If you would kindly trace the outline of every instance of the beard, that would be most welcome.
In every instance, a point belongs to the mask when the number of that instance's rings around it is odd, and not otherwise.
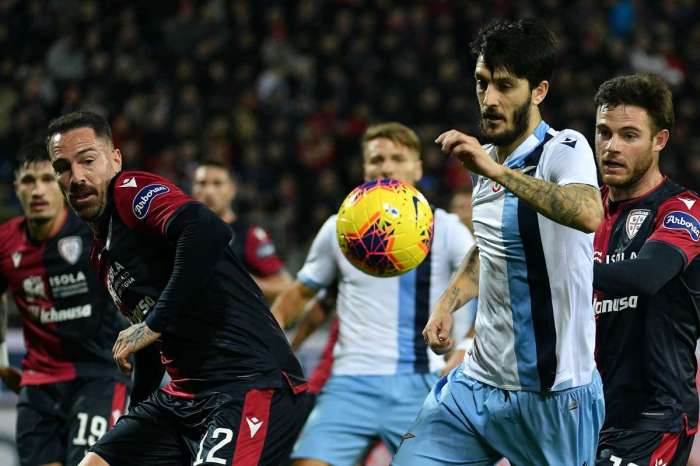
[[[483,144],[492,144],[496,146],[507,146],[513,143],[524,134],[528,127],[530,113],[531,97],[528,97],[527,101],[521,106],[513,110],[512,127],[505,129],[501,134],[494,134],[489,132],[488,127],[488,117],[503,117],[495,111],[491,111],[487,108],[481,115],[479,128],[480,136],[479,140]]]

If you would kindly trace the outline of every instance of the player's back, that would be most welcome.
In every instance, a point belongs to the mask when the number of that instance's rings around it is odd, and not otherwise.
[[[165,390],[185,396],[191,396],[235,383],[239,387],[272,387],[281,385],[283,373],[292,378],[301,378],[301,370],[281,330],[265,304],[260,291],[233,250],[231,230],[217,218],[227,233],[228,244],[218,256],[212,269],[199,271],[206,279],[204,287],[189,294],[188,302],[171,302],[164,304],[161,297],[170,282],[176,261],[176,246],[167,234],[171,222],[184,210],[194,205],[193,201],[169,181],[146,172],[123,172],[117,176],[111,189],[108,235],[98,242],[93,255],[101,270],[101,275],[120,310],[134,322],[139,322],[152,311],[159,300],[168,314],[159,344],[163,362],[173,382]],[[208,241],[204,237],[196,241]]]
[[[44,384],[70,380],[76,377],[91,376],[119,377],[110,351],[118,333],[127,323],[117,312],[98,280],[97,274],[89,265],[89,255],[91,244],[91,231],[68,209],[65,223],[55,237],[39,242],[31,239],[24,217],[17,217],[0,226],[0,290],[9,289],[20,312],[27,354],[23,361],[23,384]]]

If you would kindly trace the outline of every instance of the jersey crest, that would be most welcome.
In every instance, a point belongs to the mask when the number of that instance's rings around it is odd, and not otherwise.
[[[647,218],[651,213],[651,211],[647,209],[632,209],[628,215],[625,226],[625,230],[627,237],[631,240],[636,235]]]
[[[58,251],[62,258],[72,265],[77,263],[81,255],[83,248],[83,244],[82,239],[78,236],[69,236],[62,238],[58,241],[57,246]]]

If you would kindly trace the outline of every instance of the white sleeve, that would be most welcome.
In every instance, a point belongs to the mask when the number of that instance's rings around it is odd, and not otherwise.
[[[458,219],[454,214],[450,214],[451,219],[449,229],[449,238],[448,248],[450,256],[450,268],[453,273],[459,266],[469,250],[471,249],[475,242],[473,236],[466,226],[458,220]]]
[[[560,185],[565,185],[574,183],[591,185],[597,188],[598,184],[595,161],[592,149],[583,135],[573,130],[563,130],[548,145],[547,151],[549,152],[544,160],[542,173],[543,179],[554,182]]]
[[[325,222],[315,237],[303,266],[297,275],[297,279],[305,285],[313,289],[320,289],[330,285],[335,279],[338,271],[336,257],[334,249],[336,238],[336,216],[334,215]]]

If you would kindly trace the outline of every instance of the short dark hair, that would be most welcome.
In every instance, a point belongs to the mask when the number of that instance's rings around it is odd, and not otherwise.
[[[661,77],[650,74],[635,74],[616,77],[603,82],[599,87],[594,99],[596,109],[603,105],[614,107],[621,105],[632,105],[645,109],[650,118],[654,134],[663,129],[672,130],[675,124],[675,120],[671,90]]]
[[[51,121],[48,127],[46,142],[47,150],[50,150],[50,142],[52,137],[57,134],[62,134],[75,129],[84,128],[91,128],[94,132],[96,137],[105,139],[112,145],[112,133],[110,125],[104,117],[94,112],[86,111],[75,111],[59,117]]]
[[[20,148],[15,159],[14,167],[13,168],[15,173],[18,173],[21,169],[30,164],[40,162],[50,162],[50,160],[46,145],[44,143],[41,139],[35,139]]]
[[[497,69],[502,68],[518,77],[527,79],[532,89],[541,82],[550,79],[557,61],[557,42],[552,32],[540,21],[536,19],[521,19],[516,21],[504,20],[495,20],[480,30],[477,36],[470,44],[471,50],[476,57],[482,56],[487,68],[492,72]]]

